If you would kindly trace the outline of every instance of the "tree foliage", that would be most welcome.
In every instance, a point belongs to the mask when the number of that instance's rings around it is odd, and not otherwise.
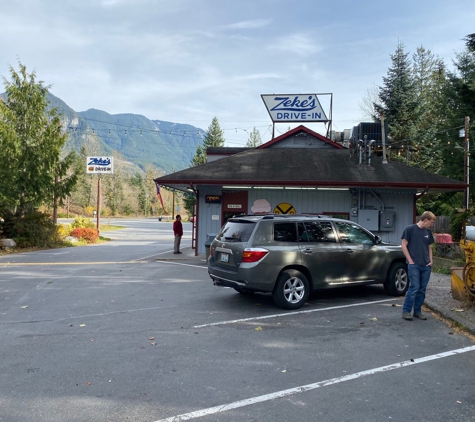
[[[35,72],[28,74],[25,66],[19,62],[19,72],[10,66],[11,82],[4,78],[6,97],[0,103],[0,161],[2,165],[0,169],[0,203],[2,207],[17,211],[20,217],[44,204],[52,204],[54,198],[63,198],[70,193],[76,182],[76,175],[67,173],[74,160],[74,152],[61,159],[62,148],[66,141],[66,135],[62,133],[61,122],[56,109],[47,110],[48,103],[46,97],[48,89],[41,81],[37,81]]]
[[[193,158],[191,162],[191,166],[194,166],[204,164],[207,162],[207,156],[206,152],[207,148],[212,147],[223,147],[225,143],[224,134],[221,128],[217,117],[213,117],[212,121],[210,125],[207,130],[203,140],[203,146],[199,145]]]
[[[259,131],[255,126],[249,136],[249,138],[246,144],[246,147],[253,148],[254,148],[263,144],[262,143],[261,136]]]
[[[412,73],[411,64],[402,42],[399,42],[395,53],[391,55],[392,66],[388,70],[387,76],[383,77],[383,86],[379,88],[379,99],[380,103],[374,106],[380,115],[383,114],[386,121],[388,123],[389,133],[395,143],[400,145],[405,143],[410,144],[414,142],[417,134],[416,130],[419,119],[419,106],[416,94],[416,86]]]

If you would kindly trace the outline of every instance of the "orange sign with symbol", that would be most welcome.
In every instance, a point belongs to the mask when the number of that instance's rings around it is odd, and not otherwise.
[[[273,213],[276,214],[296,214],[296,210],[295,209],[291,204],[285,203],[280,203],[274,208]]]

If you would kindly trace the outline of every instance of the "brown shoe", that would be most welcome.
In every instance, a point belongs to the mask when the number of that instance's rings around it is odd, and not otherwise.
[[[427,320],[427,317],[421,313],[414,313],[414,318],[416,318],[422,320]]]
[[[402,316],[405,320],[412,320],[413,318],[411,314],[409,313],[403,313]]]

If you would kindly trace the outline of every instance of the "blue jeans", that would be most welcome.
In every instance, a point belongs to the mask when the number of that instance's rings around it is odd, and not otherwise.
[[[431,266],[425,266],[417,264],[408,264],[408,273],[410,285],[408,289],[403,307],[403,313],[411,313],[412,309],[414,309],[414,314],[418,314],[421,313],[421,308],[425,298],[425,293],[431,274]]]

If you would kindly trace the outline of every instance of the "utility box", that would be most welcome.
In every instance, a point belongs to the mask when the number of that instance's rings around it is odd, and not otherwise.
[[[384,211],[380,214],[379,231],[387,232],[394,231],[395,229],[395,223],[396,213],[393,211]]]
[[[368,230],[373,231],[378,231],[379,229],[379,211],[377,210],[369,210],[361,209],[357,212],[359,212],[358,219],[358,223],[362,226]]]

